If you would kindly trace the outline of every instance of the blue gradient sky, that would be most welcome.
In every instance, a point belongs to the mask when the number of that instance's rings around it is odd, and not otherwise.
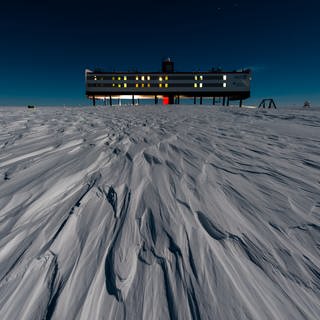
[[[320,105],[320,82],[318,78],[320,67],[320,24],[318,18],[320,4],[316,1],[302,1],[298,0],[284,1],[184,1],[164,0],[160,2],[144,1],[100,1],[62,1],[58,0],[47,3],[43,1],[13,1],[2,5],[0,16],[1,44],[0,57],[0,105],[84,105],[89,103],[85,97],[84,78],[84,68],[98,68],[123,71],[137,69],[144,71],[155,71],[160,69],[161,60],[166,57],[171,57],[175,62],[175,70],[180,71],[208,70],[214,66],[229,70],[249,67],[253,69],[252,96],[247,103],[258,103],[263,97],[272,97],[281,105],[301,105],[306,100],[310,100],[313,105]]]

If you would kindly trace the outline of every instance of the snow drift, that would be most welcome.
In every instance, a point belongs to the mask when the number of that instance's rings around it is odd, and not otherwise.
[[[199,106],[143,106],[135,107],[92,108],[42,108],[31,110],[20,108],[1,108],[0,114],[0,319],[278,319],[319,319],[320,303],[320,112],[315,110],[256,110]]]

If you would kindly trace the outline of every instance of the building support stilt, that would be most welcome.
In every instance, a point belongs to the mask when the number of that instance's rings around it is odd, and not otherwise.
[[[94,95],[92,99],[93,106],[97,105],[96,104],[96,100]]]
[[[230,100],[228,96],[227,98],[227,106],[229,106],[229,105]]]
[[[132,104],[134,107],[135,102],[134,104],[135,101],[134,100],[134,95],[132,95]]]
[[[196,104],[196,97],[194,97],[194,104]]]
[[[223,96],[223,102],[222,103],[224,107],[225,105],[225,99],[226,101],[225,96]]]
[[[200,95],[200,105],[202,105],[203,99],[202,95],[201,97]]]
[[[109,103],[111,107],[112,105],[112,96],[109,96]]]
[[[213,96],[212,105],[215,105],[216,101],[215,96],[214,98]]]
[[[239,104],[240,109],[242,106],[242,99],[240,99]]]
[[[156,94],[155,97],[155,104],[158,104],[158,98]]]

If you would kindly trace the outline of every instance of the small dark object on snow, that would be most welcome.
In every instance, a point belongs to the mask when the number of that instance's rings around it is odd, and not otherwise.
[[[311,106],[309,101],[305,101],[303,107],[306,108],[310,108]]]
[[[35,108],[34,105],[28,105],[27,108],[30,109],[34,109]]]

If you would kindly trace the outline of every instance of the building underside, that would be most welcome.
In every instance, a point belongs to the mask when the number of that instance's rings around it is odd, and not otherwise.
[[[204,94],[200,92],[196,93],[185,94],[175,93],[165,94],[149,93],[129,94],[125,92],[120,94],[116,93],[95,94],[88,92],[86,94],[88,99],[92,100],[92,105],[96,106],[98,99],[104,105],[120,104],[119,102],[122,100],[129,101],[133,105],[139,104],[140,100],[154,100],[155,105],[159,103],[166,104],[180,104],[182,99],[193,99],[193,104],[202,104],[204,99],[212,99],[212,105],[219,103],[223,105],[229,105],[230,101],[239,101],[239,105],[241,108],[243,100],[244,100],[250,97],[250,92],[242,93],[233,93],[231,92],[227,94],[220,92],[214,94]]]

